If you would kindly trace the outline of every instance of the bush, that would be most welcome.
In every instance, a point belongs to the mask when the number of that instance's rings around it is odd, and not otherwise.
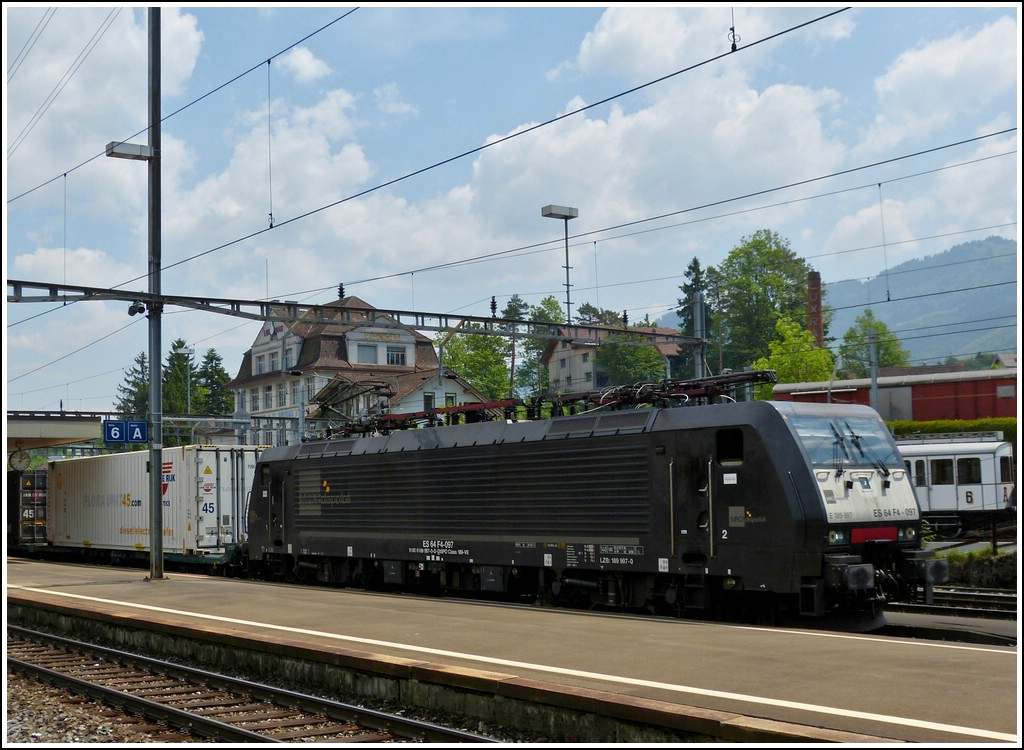
[[[950,553],[945,556],[949,563],[949,584],[985,588],[1000,588],[1017,589],[1017,552],[993,554],[991,550],[962,553]]]

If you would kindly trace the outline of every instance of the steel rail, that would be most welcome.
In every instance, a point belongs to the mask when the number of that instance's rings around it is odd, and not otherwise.
[[[78,652],[86,651],[114,663],[136,666],[169,677],[192,682],[205,688],[222,690],[325,716],[332,721],[346,721],[413,741],[437,743],[495,743],[499,740],[473,733],[360,706],[321,698],[265,684],[228,676],[127,652],[78,641],[9,624],[7,631],[31,641],[40,642]],[[263,735],[234,727],[181,710],[155,704],[168,712],[166,722],[175,726],[184,726],[176,722],[187,720],[199,725],[196,732],[217,731],[224,725],[241,734],[236,737],[218,736],[239,741],[278,741]],[[111,690],[116,700],[128,694],[123,691],[96,685],[54,672],[54,676],[76,681],[72,689],[81,691],[96,688],[96,695],[109,696]],[[147,709],[152,702],[141,699],[137,706]]]

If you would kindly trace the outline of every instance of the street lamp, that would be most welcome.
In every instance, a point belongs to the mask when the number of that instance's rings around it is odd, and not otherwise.
[[[578,217],[578,208],[553,205],[549,205],[542,208],[542,216],[564,220],[565,232],[565,262],[566,280],[565,284],[566,288],[566,323],[571,325],[571,313],[569,271],[568,220]]]
[[[190,390],[191,378],[192,358],[196,350],[192,347],[183,347],[175,350],[178,352],[186,355],[187,359],[187,405],[186,414],[191,414],[191,401]]]
[[[191,415],[191,373],[193,358],[195,351],[194,347],[188,347],[181,350],[187,355],[187,414]]]

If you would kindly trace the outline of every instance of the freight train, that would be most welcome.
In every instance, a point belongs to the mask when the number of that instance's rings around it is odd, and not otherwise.
[[[343,435],[276,448],[225,448],[212,466],[238,465],[252,488],[242,502],[234,489],[215,505],[203,503],[204,469],[181,471],[187,492],[165,504],[165,555],[170,569],[197,569],[268,580],[519,600],[534,603],[749,621],[845,620],[865,630],[882,624],[887,601],[930,601],[932,586],[947,581],[948,565],[923,547],[920,510],[911,478],[892,437],[876,412],[866,406],[753,401],[686,406],[648,405],[527,421],[500,420],[363,435]],[[148,554],[147,506],[109,486],[106,499],[54,498],[53,479],[61,465],[106,458],[50,462],[48,510],[41,510],[48,544],[31,544],[33,552],[114,547],[120,556]]]
[[[49,461],[46,468],[8,474],[8,551],[54,559],[127,565],[148,565],[150,549],[151,488],[148,450]],[[261,446],[203,446],[193,445],[162,449],[161,477],[161,540],[163,556],[169,567],[199,572],[218,573],[237,569],[244,544],[244,521],[248,496]]]
[[[271,448],[261,453],[249,503],[246,568],[256,577],[342,586],[510,597],[533,602],[647,611],[721,619],[842,616],[878,623],[886,601],[929,600],[932,585],[947,581],[948,567],[922,547],[920,509],[895,442],[876,412],[865,406],[781,402],[740,402],[676,408],[647,408],[598,412],[530,422],[491,422],[401,431],[378,437],[350,437]]]
[[[898,436],[897,443],[915,488],[923,519],[939,538],[956,538],[967,532],[995,524],[1016,523],[1017,512],[1013,445],[1004,440],[1000,431],[965,433],[938,433]]]

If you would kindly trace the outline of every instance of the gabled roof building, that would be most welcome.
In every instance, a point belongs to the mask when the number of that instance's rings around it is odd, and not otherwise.
[[[484,401],[481,395],[461,378],[441,372],[432,340],[418,331],[402,325],[357,297],[349,296],[324,306],[337,309],[336,319],[325,322],[307,317],[290,324],[268,319],[244,356],[236,377],[225,386],[235,391],[235,419],[250,422],[239,438],[243,444],[281,445],[295,443],[310,435],[324,435],[370,415],[390,412],[420,412],[440,406],[457,406]]]

